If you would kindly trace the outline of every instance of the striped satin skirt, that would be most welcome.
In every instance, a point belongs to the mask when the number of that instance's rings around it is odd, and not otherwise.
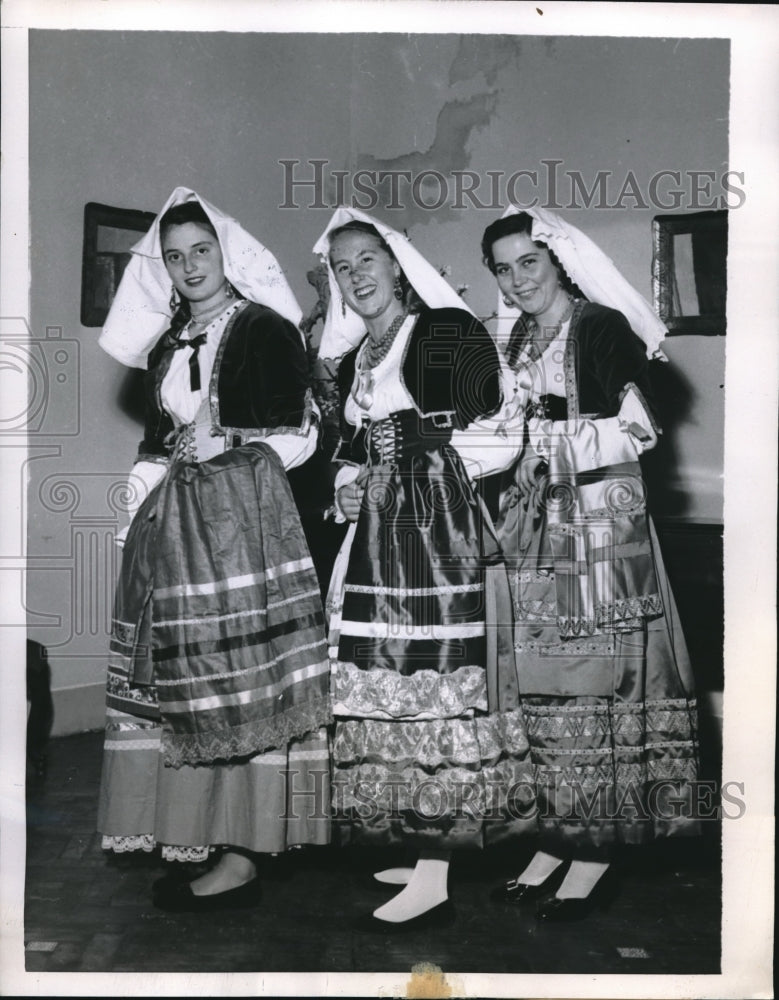
[[[107,719],[98,818],[104,848],[116,851],[161,848],[164,858],[201,861],[212,847],[226,846],[273,854],[301,844],[323,844],[329,842],[330,770],[326,724],[330,721],[328,665],[319,589],[286,478],[277,456],[262,444],[198,464],[175,466],[141,506],[128,533],[116,595],[107,682]]]
[[[490,582],[499,557],[486,513],[475,493],[455,450],[447,445],[394,466],[382,465],[371,468],[357,524],[352,525],[336,564],[329,598],[333,712],[336,719],[333,747],[334,834],[341,843],[408,844],[437,849],[480,846],[525,831],[528,822],[522,799],[529,771],[528,748],[522,717],[516,702],[505,701],[497,712],[488,691],[488,664],[497,625]],[[500,668],[514,672],[513,658]]]

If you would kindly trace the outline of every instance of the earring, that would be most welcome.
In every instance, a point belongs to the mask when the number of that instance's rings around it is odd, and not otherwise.
[[[178,309],[180,304],[177,291],[173,285],[171,292],[169,303],[171,314],[175,314]]]
[[[341,309],[342,317],[346,318],[346,308],[345,301],[341,295]]]
[[[508,296],[504,295],[502,297],[504,305],[508,307],[512,307],[514,304]]]
[[[403,300],[403,290],[400,279],[400,275],[396,275],[394,282],[394,289],[393,287],[394,297],[398,300]]]
[[[226,298],[231,299],[235,297],[235,290],[231,283],[227,279],[225,283],[226,285],[225,292]]]

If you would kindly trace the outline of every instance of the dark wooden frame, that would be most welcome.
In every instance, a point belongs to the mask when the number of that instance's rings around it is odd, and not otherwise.
[[[719,237],[725,236],[724,245],[727,246],[727,210],[714,210],[687,214],[655,216],[652,225],[653,247],[652,276],[653,304],[661,319],[666,323],[670,335],[724,335],[726,331],[726,311],[701,315],[680,315],[674,311],[674,284],[675,278],[674,237],[678,235],[708,235]]]
[[[100,251],[98,245],[98,233],[101,226],[130,231],[140,238],[150,227],[156,213],[113,207],[91,202],[85,205],[84,220],[80,321],[83,326],[100,327],[104,324],[110,304],[126,263],[127,254]]]

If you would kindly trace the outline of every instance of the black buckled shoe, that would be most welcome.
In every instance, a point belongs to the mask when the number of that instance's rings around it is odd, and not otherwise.
[[[562,862],[541,884],[535,885],[523,883],[517,878],[509,880],[502,886],[495,888],[490,895],[493,902],[510,905],[518,905],[536,901],[553,892],[560,886],[568,869],[568,863]]]
[[[539,901],[536,910],[536,919],[540,922],[571,922],[586,919],[596,908],[605,912],[619,893],[619,879],[611,866],[599,879],[587,897],[560,898],[552,893]]]

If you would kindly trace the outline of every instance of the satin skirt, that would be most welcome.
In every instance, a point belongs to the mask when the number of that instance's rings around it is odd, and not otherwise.
[[[330,761],[327,729],[316,715],[307,729],[266,741],[261,751],[225,752],[210,762],[172,764],[165,750],[163,695],[171,696],[156,673],[154,628],[151,612],[142,614],[131,657],[116,619],[123,618],[119,587],[107,677],[107,717],[97,822],[104,848],[117,852],[160,849],[166,860],[202,861],[216,847],[234,847],[260,853],[277,853],[295,846],[330,843]],[[134,590],[141,595],[153,588],[155,560],[161,548],[158,516],[149,517],[156,493],[151,494],[136,516],[123,553],[123,570],[127,567]],[[262,664],[258,644],[234,643],[235,653],[222,656],[236,673],[247,674],[246,666]],[[192,554],[191,528],[181,527],[177,548],[169,525],[165,541],[172,549]],[[283,631],[299,643],[307,631],[294,617]],[[219,533],[199,532],[196,543],[202,548]],[[306,667],[289,656],[285,662],[306,677]],[[188,641],[197,638],[195,626],[184,631]],[[236,543],[220,548],[230,556]],[[240,704],[246,701],[236,694],[233,701]],[[319,643],[324,654],[323,631]],[[230,650],[225,641],[218,648]]]
[[[646,523],[661,611],[640,621],[632,629],[561,638],[559,627],[558,589],[546,537],[545,518],[536,494],[527,506],[520,502],[504,510],[498,529],[507,560],[514,607],[514,635],[521,704],[530,747],[536,828],[541,847],[559,856],[598,859],[608,857],[615,844],[642,844],[657,837],[699,834],[695,788],[698,771],[697,711],[689,656],[653,525]]]
[[[514,798],[525,793],[530,769],[523,714],[505,691],[516,690],[513,658],[497,657],[492,570],[505,573],[488,516],[472,487],[456,451],[446,446],[416,457],[399,466],[375,466],[370,472],[358,521],[350,530],[337,560],[329,598],[333,712],[336,719],[333,746],[334,835],[340,843],[409,844],[430,848],[477,847],[525,832],[529,826],[525,806]],[[488,684],[488,660],[493,654],[501,661]],[[502,688],[503,696],[497,700],[490,686]]]

